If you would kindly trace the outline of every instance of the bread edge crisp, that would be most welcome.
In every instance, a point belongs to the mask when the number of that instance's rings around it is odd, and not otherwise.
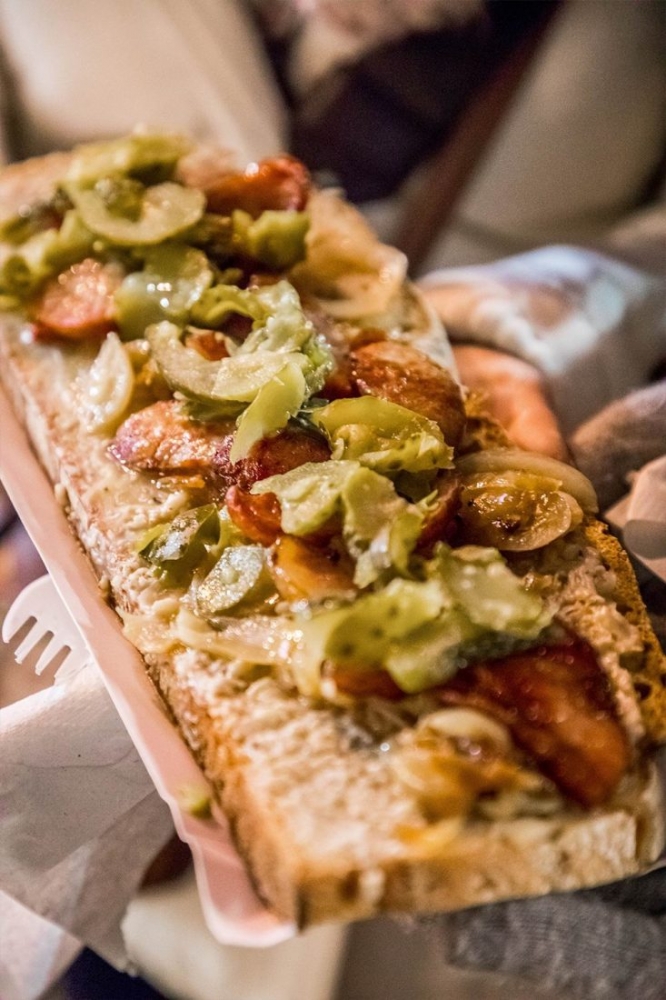
[[[587,516],[583,530],[586,541],[596,549],[603,563],[615,576],[618,608],[638,630],[644,645],[644,655],[639,666],[625,668],[631,677],[649,744],[658,745],[666,743],[666,657],[655,633],[641,595],[635,572],[628,554],[606,524],[594,516]],[[470,450],[498,447],[510,447],[511,443],[505,431],[490,414],[484,396],[474,392],[468,394],[466,401],[468,420],[465,443]]]

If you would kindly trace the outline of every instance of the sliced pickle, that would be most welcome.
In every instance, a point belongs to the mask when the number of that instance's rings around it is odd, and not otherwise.
[[[269,596],[272,589],[272,582],[267,569],[265,549],[260,545],[240,545],[229,547],[223,551],[218,561],[196,591],[195,604],[197,613],[210,621],[214,621],[215,617],[226,612],[244,602],[258,602]]]
[[[205,254],[199,250],[179,244],[167,244],[147,251],[144,270],[127,275],[115,295],[117,318],[123,337],[129,339],[143,337],[148,326],[164,320],[185,324],[191,308],[212,281],[213,273]]]
[[[71,196],[85,224],[90,230],[110,243],[121,246],[154,245],[177,235],[197,223],[203,215],[205,208],[205,197],[202,192],[171,182],[166,182],[145,189],[138,211],[135,205],[129,215],[118,214],[117,205],[109,204],[108,193],[105,188],[101,190],[99,185],[89,190],[71,190]]]
[[[290,210],[266,210],[255,220],[246,212],[237,210],[232,214],[234,243],[238,251],[258,261],[275,270],[288,269],[304,259],[306,252],[305,239],[309,224],[309,217],[307,213]]]
[[[66,175],[66,180],[81,186],[91,185],[101,178],[111,175],[126,174],[144,179],[148,177],[163,179],[171,175],[177,161],[190,150],[190,142],[178,134],[155,134],[135,132],[131,135],[114,140],[90,143],[78,147]]]
[[[149,531],[140,542],[138,550],[143,557],[157,568],[170,585],[183,586],[187,584],[193,573],[206,557],[209,548],[218,541],[220,533],[220,523],[217,508],[213,503],[191,509],[179,515],[170,523],[159,525]]]
[[[210,416],[235,416],[256,397],[260,389],[291,361],[301,366],[305,363],[304,356],[296,352],[278,353],[265,352],[254,354],[240,354],[217,361],[208,361],[195,350],[184,345],[181,340],[182,329],[172,323],[164,321],[147,328],[146,333],[155,361],[170,387],[190,399],[209,407]]]
[[[312,412],[311,420],[325,431],[333,447],[333,457],[337,459],[354,459],[371,468],[390,476],[404,470],[415,473],[451,467],[453,451],[445,442],[439,427],[433,421],[393,402],[370,395],[337,400]]]
[[[274,374],[273,378],[260,388],[255,398],[240,417],[230,454],[230,461],[235,462],[246,457],[255,443],[285,427],[291,417],[297,414],[307,393],[305,379],[300,365],[292,360],[287,363]]]
[[[14,251],[6,255],[0,265],[0,288],[3,292],[25,298],[31,295],[45,280],[86,257],[92,250],[94,239],[93,233],[84,225],[77,210],[72,209],[66,213],[59,229],[50,228],[31,236]]]

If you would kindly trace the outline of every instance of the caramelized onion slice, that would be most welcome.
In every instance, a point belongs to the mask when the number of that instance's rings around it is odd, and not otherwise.
[[[457,464],[458,471],[465,476],[475,473],[496,472],[511,470],[524,471],[559,481],[561,489],[575,498],[585,512],[594,513],[599,509],[595,490],[590,480],[574,467],[542,454],[511,448],[496,448],[469,454],[460,459]]]
[[[524,472],[511,470],[500,473],[481,473],[463,478],[458,515],[464,528],[466,539],[480,545],[490,546],[503,551],[532,551],[546,545],[565,534],[580,524],[583,518],[581,507],[571,494],[557,489],[560,481]]]

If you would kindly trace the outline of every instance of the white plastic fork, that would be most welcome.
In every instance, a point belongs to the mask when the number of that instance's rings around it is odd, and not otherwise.
[[[59,671],[74,671],[85,665],[90,659],[89,651],[76,625],[48,575],[44,575],[25,587],[14,601],[2,623],[2,638],[9,646],[17,663],[22,664],[29,658],[31,653],[39,651],[39,655],[34,667],[35,674],[40,675],[51,665],[57,662]],[[16,638],[20,636],[17,647],[12,648]]]

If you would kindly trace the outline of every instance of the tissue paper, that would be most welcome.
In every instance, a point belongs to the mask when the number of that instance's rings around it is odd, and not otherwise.
[[[38,953],[50,965],[55,946],[67,947],[68,934],[81,941],[121,968],[127,962],[119,924],[150,862],[173,833],[169,810],[157,793],[111,702],[96,669],[90,664],[68,675],[66,680],[1,710],[0,719],[0,891],[39,917],[62,929],[59,945],[50,928]],[[11,975],[15,985],[22,976],[17,961],[24,956],[25,992],[17,995],[28,998],[31,984],[48,971],[37,967],[33,936],[37,933],[27,918],[20,923],[26,936],[22,947],[16,944]],[[0,920],[7,919],[7,909],[0,909]]]
[[[55,982],[61,977],[80,952],[82,945],[78,940],[54,925],[42,919],[0,891],[0,940],[3,944],[0,965],[0,995],[3,1000],[37,1000]]]
[[[607,512],[607,518],[613,526],[622,530],[625,546],[636,559],[651,572],[666,583],[666,455],[649,463],[633,476],[631,493]]]

